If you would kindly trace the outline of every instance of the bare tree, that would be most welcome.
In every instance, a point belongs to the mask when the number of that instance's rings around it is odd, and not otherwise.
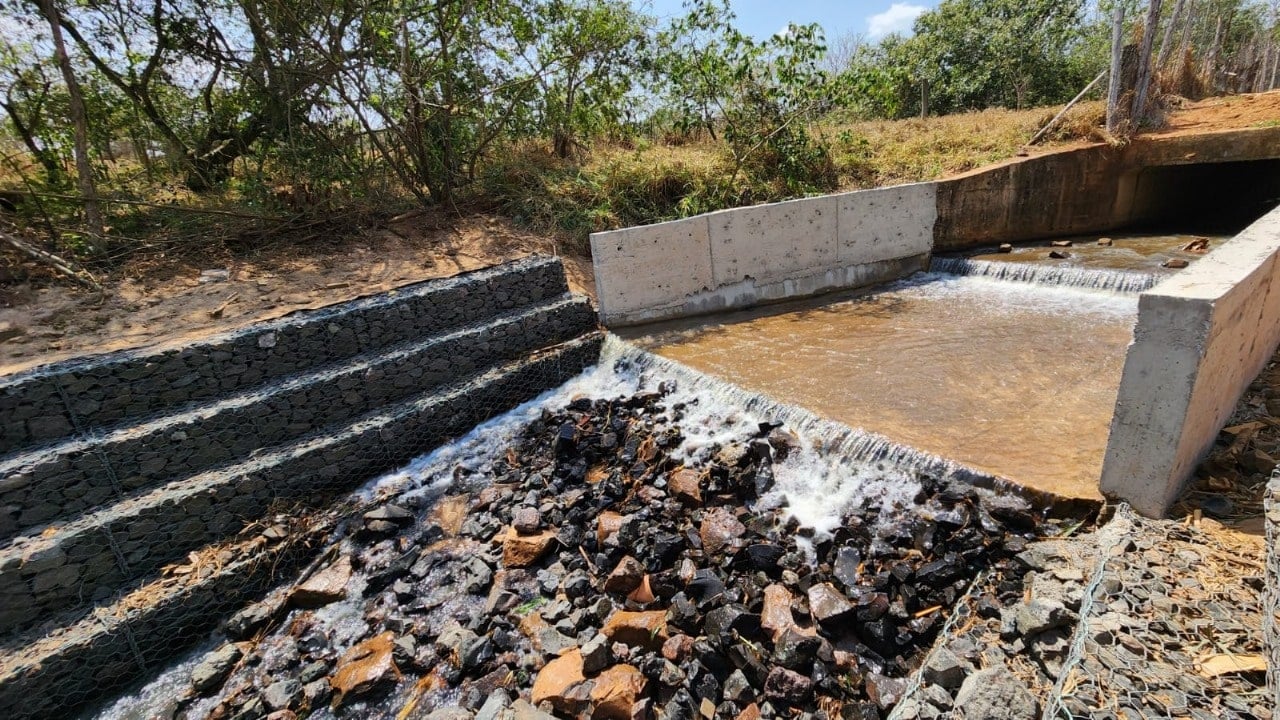
[[[1138,78],[1135,90],[1133,109],[1133,116],[1135,123],[1140,124],[1147,118],[1147,102],[1153,72],[1152,57],[1155,36],[1158,31],[1162,0],[1150,0],[1147,17],[1139,52]]]
[[[78,188],[83,199],[85,220],[95,247],[99,249],[104,230],[104,221],[98,199],[88,152],[88,137],[87,120],[83,96],[68,55],[61,28],[59,11],[52,0],[39,0],[40,11],[49,24],[54,48],[55,58],[65,82],[69,99],[69,112],[74,132],[74,156],[77,173]]]
[[[1121,90],[1122,76],[1123,38],[1125,12],[1124,3],[1116,3],[1113,16],[1113,21],[1111,45],[1111,58],[1109,74],[1108,96],[1106,118],[1106,126],[1108,133],[1114,135],[1118,134],[1120,121],[1119,100]]]

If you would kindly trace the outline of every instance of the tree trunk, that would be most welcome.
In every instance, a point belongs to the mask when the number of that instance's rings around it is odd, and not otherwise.
[[[70,61],[62,34],[58,11],[53,0],[39,0],[41,10],[50,26],[56,60],[67,87],[69,103],[69,112],[74,128],[74,149],[78,188],[84,201],[85,221],[95,249],[101,250],[101,239],[104,233],[104,222],[98,200],[88,153],[88,134],[86,113],[82,93]]]
[[[32,131],[23,119],[15,106],[7,102],[2,105],[9,116],[16,132],[27,149],[44,170],[46,184],[52,187],[61,187],[65,179],[62,158],[48,148],[42,147],[36,140]]]
[[[1120,120],[1119,101],[1122,79],[1123,33],[1125,12],[1123,3],[1116,3],[1113,18],[1111,58],[1106,119],[1106,127],[1108,132],[1114,136],[1118,133]]]
[[[1158,30],[1162,0],[1150,0],[1147,17],[1139,53],[1139,67],[1132,114],[1135,123],[1139,126],[1145,122],[1148,116],[1148,99],[1153,72],[1152,57],[1155,36]]]
[[[1169,53],[1172,51],[1172,43],[1174,30],[1179,21],[1182,17],[1185,8],[1186,0],[1177,0],[1173,12],[1165,29],[1156,62],[1155,68],[1162,71],[1167,65]]]

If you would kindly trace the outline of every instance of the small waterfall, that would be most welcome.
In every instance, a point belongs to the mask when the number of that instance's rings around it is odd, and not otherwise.
[[[738,409],[764,421],[784,423],[786,428],[814,444],[821,454],[846,466],[868,465],[880,470],[896,470],[921,473],[982,487],[1006,486],[1003,480],[952,461],[895,442],[881,435],[828,420],[808,410],[783,403],[700,372],[682,364],[651,353],[609,334],[602,348],[601,365],[623,367],[642,374],[652,374],[654,380],[674,379],[678,387],[703,401]]]
[[[1132,294],[1142,292],[1154,286],[1161,278],[1154,274],[1120,271],[1048,266],[1026,263],[982,261],[963,258],[944,258],[936,257],[931,260],[930,272],[964,276],[977,276],[1012,282],[1072,287]]]

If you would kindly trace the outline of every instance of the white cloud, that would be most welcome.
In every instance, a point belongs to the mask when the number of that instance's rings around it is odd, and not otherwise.
[[[878,39],[894,33],[910,34],[915,19],[928,10],[926,6],[897,2],[883,12],[868,17],[868,35],[870,39]]]

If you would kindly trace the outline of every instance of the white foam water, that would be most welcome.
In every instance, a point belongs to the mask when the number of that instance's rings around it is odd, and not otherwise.
[[[985,277],[1001,281],[1053,286],[1062,286],[1123,293],[1140,293],[1153,287],[1161,278],[1153,274],[1136,272],[1047,266],[1028,263],[1000,262],[954,258],[935,258],[930,261],[930,272],[973,277]]]

